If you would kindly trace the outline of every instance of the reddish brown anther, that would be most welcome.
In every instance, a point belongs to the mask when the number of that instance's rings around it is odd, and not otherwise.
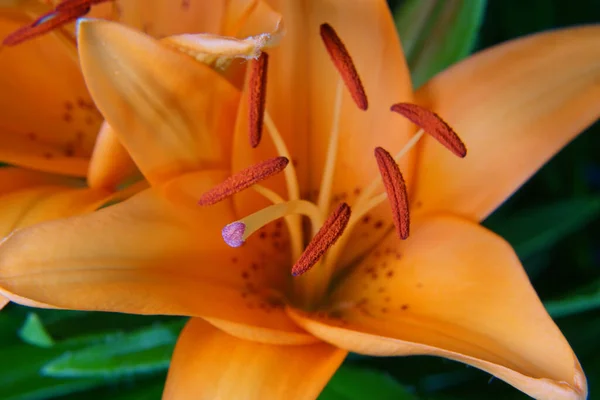
[[[406,103],[400,103],[392,105],[391,110],[402,115],[421,128],[427,133],[437,140],[456,155],[462,158],[466,156],[467,151],[463,142],[453,129],[435,113],[429,110],[414,104]]]
[[[115,1],[113,0],[64,0],[56,6],[55,10],[58,12],[69,11],[73,9],[78,9],[83,7],[87,7],[98,4],[110,1]]]
[[[262,162],[242,170],[228,178],[220,184],[203,194],[198,202],[199,205],[206,206],[220,202],[228,197],[245,189],[280,172],[288,165],[289,161],[286,157],[276,157]]]
[[[367,110],[368,106],[368,100],[363,85],[350,55],[342,41],[333,28],[329,24],[325,23],[320,26],[320,32],[322,40],[336,68],[340,74],[353,99],[358,107],[362,110]]]
[[[391,155],[384,148],[377,147],[374,152],[390,205],[392,210],[393,220],[398,234],[401,239],[407,239],[409,235],[410,218],[409,217],[409,206],[407,190],[405,182],[397,164]]]
[[[347,203],[340,203],[330,216],[326,220],[321,228],[310,242],[302,254],[292,268],[292,275],[297,276],[301,275],[310,270],[331,246],[335,243],[345,230],[350,218],[351,210]]]
[[[262,135],[262,130],[264,117],[266,98],[267,71],[268,69],[268,55],[264,52],[255,60],[251,60],[249,64],[248,99],[249,139],[251,147],[255,148],[259,145]]]
[[[42,35],[47,33],[61,26],[76,20],[78,18],[88,13],[90,10],[90,6],[83,6],[79,7],[71,8],[63,12],[52,11],[45,14],[29,25],[20,28],[10,34],[3,39],[2,45],[7,46],[14,46]]]

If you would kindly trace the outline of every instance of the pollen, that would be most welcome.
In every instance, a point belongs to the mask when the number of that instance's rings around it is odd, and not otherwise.
[[[368,106],[368,99],[361,80],[351,57],[344,44],[334,29],[330,25],[325,23],[320,26],[320,32],[322,40],[335,66],[343,80],[357,106],[362,110],[367,110]]]
[[[285,157],[275,157],[249,167],[231,176],[221,183],[203,194],[197,203],[202,206],[207,206],[215,204],[257,183],[283,171],[290,161]]]
[[[391,111],[398,113],[402,115],[421,128],[452,152],[459,157],[464,158],[467,152],[465,145],[453,129],[435,113],[429,110],[414,104],[406,103],[398,103],[391,106]]]
[[[325,253],[339,238],[343,233],[349,221],[351,214],[351,209],[347,203],[340,203],[327,219],[303,252],[292,268],[292,276],[298,276],[303,274],[312,268],[321,258]]]
[[[75,9],[83,8],[102,3],[110,1],[115,1],[113,0],[64,0],[56,6],[55,11],[59,12],[68,11]]]
[[[47,33],[61,26],[73,21],[89,12],[90,8],[88,7],[81,8],[75,8],[62,12],[52,11],[43,15],[29,25],[20,28],[10,34],[3,39],[2,45],[7,46],[14,46]]]
[[[382,179],[392,211],[393,219],[398,235],[402,239],[407,239],[409,235],[409,227],[410,223],[407,188],[405,182],[398,166],[391,155],[384,148],[378,147],[374,151]]]
[[[258,59],[250,61],[249,70],[249,85],[248,83],[249,95],[248,100],[249,138],[250,144],[252,148],[256,148],[259,144],[262,136],[262,132],[266,99],[266,92],[268,61],[268,55],[263,52]]]

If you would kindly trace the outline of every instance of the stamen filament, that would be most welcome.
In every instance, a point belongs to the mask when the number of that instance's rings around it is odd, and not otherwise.
[[[231,176],[221,183],[203,194],[197,203],[202,206],[206,206],[218,203],[226,198],[278,173],[285,169],[289,162],[288,158],[282,157],[277,157],[262,162],[242,170]]]
[[[242,244],[251,235],[264,226],[273,221],[286,216],[295,214],[307,216],[310,220],[313,227],[321,226],[323,222],[321,215],[317,207],[313,203],[303,200],[295,200],[287,202],[275,204],[260,210],[239,220],[227,225],[223,230],[223,235],[226,242],[231,246],[231,243],[239,243],[237,247]]]
[[[297,276],[302,275],[313,267],[322,257],[329,248],[337,241],[344,231],[350,218],[351,212],[350,208],[347,203],[340,203],[328,218],[308,245],[302,255],[296,262],[292,268],[292,275]]]
[[[324,215],[328,213],[332,192],[332,187],[339,143],[339,129],[341,114],[343,94],[342,90],[343,86],[341,79],[340,79],[337,86],[335,100],[334,111],[325,164],[319,192],[318,203],[319,208]]]
[[[283,139],[269,113],[265,110],[264,117],[264,123],[277,151],[280,156],[285,157],[290,160],[292,159],[284,140]],[[288,193],[289,200],[296,200],[300,198],[299,190],[299,186],[295,167],[292,161],[284,171]]]

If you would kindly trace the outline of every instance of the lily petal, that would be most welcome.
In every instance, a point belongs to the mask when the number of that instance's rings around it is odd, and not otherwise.
[[[282,346],[262,344],[235,338],[215,328],[198,318],[193,318],[188,323],[181,334],[175,349],[163,396],[164,400],[173,399],[181,400],[190,399],[262,399],[316,399],[345,357],[347,352],[322,342],[317,344],[298,346]]]
[[[136,1],[119,1],[120,14],[119,21],[157,38],[178,34],[198,32],[220,33],[227,4],[225,0],[217,0],[209,2],[201,1],[174,2],[170,0],[146,0],[142,2]],[[254,1],[245,1],[249,4]]]
[[[467,146],[468,154],[465,159],[458,159],[430,138],[425,139],[420,157],[414,204],[423,211],[451,211],[475,220],[483,220],[549,159],[578,134],[597,119],[600,114],[598,103],[600,96],[600,26],[588,26],[554,31],[540,34],[503,44],[474,56],[435,77],[417,92],[418,101],[444,118],[459,134]]]
[[[369,110],[359,110],[345,87],[341,86],[342,94],[339,129],[340,134],[331,198],[333,206],[341,201],[354,202],[361,190],[379,174],[372,150],[379,145],[394,153],[400,150],[414,130],[408,122],[389,113],[389,107],[397,101],[411,102],[413,95],[409,72],[389,9],[384,0],[335,2],[315,0],[302,2],[278,0],[270,2],[274,9],[282,13],[286,33],[279,46],[269,51],[269,70],[267,86],[266,107],[292,154],[298,172],[302,197],[316,199],[320,187],[334,115],[337,86],[341,80],[320,37],[320,25],[327,22],[335,29],[350,53],[363,83],[369,102]],[[248,112],[245,92],[239,109],[232,169],[238,170],[275,154],[275,148],[266,133],[258,149],[248,147]],[[362,224],[355,229],[349,248],[358,255],[375,244],[392,224],[387,205],[383,205],[369,213],[371,224]],[[267,185],[282,195],[286,195],[285,183],[281,177],[269,181]],[[410,182],[413,154],[409,154],[401,163],[402,170]],[[380,229],[374,228],[380,219],[390,224]],[[258,204],[245,198],[236,205]],[[246,208],[241,213],[245,214],[252,211]]]
[[[10,301],[6,298],[0,295],[0,310],[2,310]]]
[[[15,230],[43,222],[72,216],[93,211],[105,202],[111,195],[110,191],[89,189],[76,189],[59,186],[42,186],[13,192],[0,196],[0,238],[3,238]]]
[[[93,97],[108,122],[114,129],[122,143],[147,179],[154,184],[165,181],[182,173],[204,168],[222,166],[229,162],[234,120],[240,93],[223,78],[211,69],[141,33],[114,22],[99,20],[82,20],[79,24],[79,49],[83,72]]]
[[[11,167],[0,168],[0,195],[6,194],[11,192],[36,186],[47,185],[62,185],[76,187],[78,183],[76,179],[63,176],[36,171],[27,169]]]
[[[468,220],[452,216],[437,216],[414,224],[413,235],[403,243],[392,234],[341,283],[324,314],[331,316],[312,320],[295,314],[301,326],[321,339],[347,350],[373,355],[436,355],[460,361],[480,368],[500,378],[531,396],[540,399],[585,399],[587,391],[585,376],[570,346],[543,307],[510,245],[490,231]]]
[[[44,171],[77,176],[85,176],[89,156],[102,118],[90,100],[76,60],[72,55],[75,49],[73,43],[68,43],[58,34],[49,34],[18,46],[3,49],[0,55],[0,89],[2,93],[0,100],[0,161]],[[30,21],[23,15],[2,11],[0,15],[0,36],[5,36],[22,25]]]
[[[0,293],[17,303],[27,299],[59,308],[124,312],[128,313],[203,316],[261,328],[271,333],[264,340],[281,343],[304,343],[314,340],[289,319],[283,309],[283,292],[289,271],[284,267],[289,254],[277,251],[269,240],[251,238],[240,249],[233,249],[226,245],[220,235],[221,228],[234,219],[229,202],[203,208],[196,204],[199,195],[225,178],[225,172],[188,174],[158,187],[147,190],[123,202],[86,215],[41,224],[17,231],[0,245]],[[249,336],[248,332],[239,331],[242,336]]]
[[[128,178],[136,174],[138,170],[135,164],[119,140],[118,136],[106,121],[102,126],[98,135],[92,156],[90,162],[87,180],[90,187],[95,188],[114,188]]]

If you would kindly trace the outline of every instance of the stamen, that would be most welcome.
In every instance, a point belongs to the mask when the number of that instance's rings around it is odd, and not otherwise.
[[[296,200],[272,205],[225,226],[222,231],[223,238],[227,244],[233,247],[238,247],[242,245],[244,241],[259,229],[267,224],[280,218],[296,214],[307,216],[310,220],[313,226],[321,226],[323,222],[318,209],[313,203],[303,200]]]
[[[374,178],[369,185],[365,187],[353,205],[353,213],[346,229],[350,232],[361,220],[368,212],[388,199],[387,193],[384,192],[374,197],[374,194],[382,182],[380,174]],[[337,245],[332,248],[327,257],[326,264],[327,270],[333,270],[337,264],[342,250],[351,236],[352,235],[346,234],[339,240]],[[397,162],[412,150],[423,136],[424,132],[421,128],[406,144],[399,152],[395,154],[394,159]]]
[[[368,100],[363,85],[350,55],[342,41],[334,30],[329,24],[325,23],[320,26],[320,32],[322,40],[336,68],[340,74],[357,106],[362,110],[367,110],[368,106]]]
[[[228,178],[224,181],[201,196],[198,204],[202,206],[208,206],[219,202],[230,196],[247,188],[282,171],[288,165],[289,161],[286,157],[277,157],[262,162],[242,170]]]
[[[45,14],[29,25],[20,28],[10,34],[3,39],[2,44],[4,46],[14,46],[47,33],[61,26],[71,22],[88,13],[91,7],[82,7],[80,8],[73,8],[63,12],[52,11]]]
[[[399,113],[421,128],[437,140],[456,155],[462,158],[466,156],[467,151],[465,145],[453,129],[435,113],[417,105],[408,103],[398,103],[391,106],[391,111]]]
[[[106,2],[114,0],[64,0],[56,6],[55,10],[58,12],[68,11],[86,6],[89,6]]]
[[[407,190],[405,182],[398,166],[391,155],[384,148],[378,147],[375,150],[375,155],[384,185],[392,210],[394,223],[398,234],[401,239],[407,239],[409,235],[409,206]]]
[[[249,84],[249,95],[248,99],[249,105],[249,138],[251,147],[255,148],[259,145],[262,135],[266,96],[267,73],[268,67],[268,55],[263,52],[258,59],[250,61]]]
[[[292,275],[297,276],[301,275],[308,271],[325,253],[338,239],[344,231],[350,218],[351,210],[347,203],[340,203],[326,221],[308,245],[303,253],[292,268]]]

